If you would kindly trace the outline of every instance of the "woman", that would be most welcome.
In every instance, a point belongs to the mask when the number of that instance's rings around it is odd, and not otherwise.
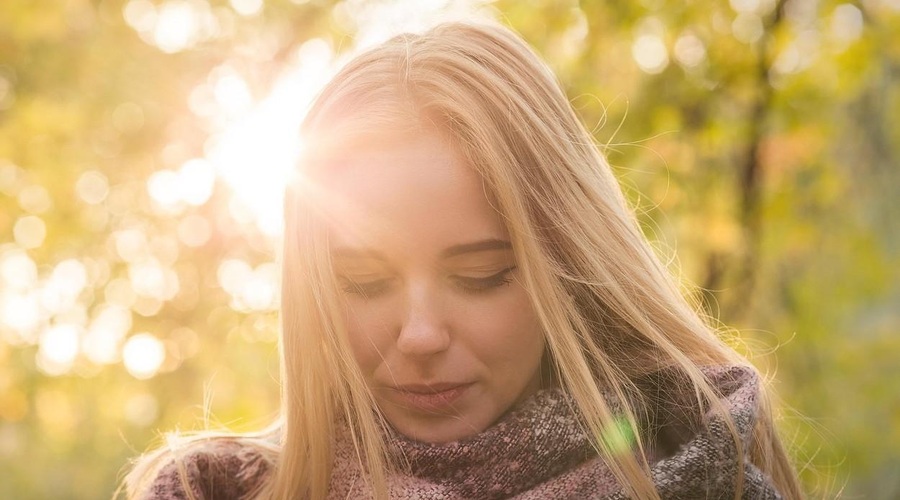
[[[287,194],[284,257],[282,357],[283,410],[280,421],[263,434],[202,436],[143,458],[127,479],[129,493],[136,498],[740,498],[801,498],[796,477],[774,429],[766,393],[751,365],[722,342],[685,299],[642,235],[608,166],[545,65],[515,34],[498,27],[446,24],[421,35],[402,35],[350,61],[323,90],[305,119],[303,132],[310,147]]]

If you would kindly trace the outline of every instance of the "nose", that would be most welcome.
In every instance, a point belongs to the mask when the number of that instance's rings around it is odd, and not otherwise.
[[[401,326],[397,341],[397,349],[405,355],[419,357],[435,355],[446,350],[450,344],[450,337],[446,317],[441,306],[439,298],[425,289],[412,290],[408,293],[403,323]]]

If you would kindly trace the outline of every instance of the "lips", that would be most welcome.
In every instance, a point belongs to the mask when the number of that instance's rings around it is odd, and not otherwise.
[[[454,409],[454,405],[465,395],[473,384],[467,383],[442,382],[431,384],[405,384],[393,386],[391,391],[397,403],[407,408],[430,413],[443,413]]]
[[[393,387],[397,391],[421,394],[434,394],[454,389],[461,386],[470,385],[465,383],[443,382],[438,383],[424,384],[405,384],[397,385]]]

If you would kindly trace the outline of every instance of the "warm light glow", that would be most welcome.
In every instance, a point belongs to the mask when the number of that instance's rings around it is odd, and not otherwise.
[[[277,306],[278,297],[279,267],[273,263],[264,263],[254,269],[247,263],[239,259],[227,259],[220,264],[217,274],[220,285],[232,298],[230,306],[236,310],[245,312],[274,310]]]
[[[836,6],[832,15],[831,26],[832,35],[842,43],[849,43],[858,39],[862,34],[864,26],[864,20],[863,15],[859,8],[854,5],[847,3]]]
[[[8,329],[8,340],[15,344],[22,343],[31,344],[35,342],[35,331],[42,321],[38,292],[34,291],[22,294],[14,293],[10,290],[0,290],[0,325]]]
[[[171,0],[163,4],[157,11],[157,17],[153,32],[153,40],[158,47],[165,52],[177,52],[191,46],[196,40],[199,23],[198,15],[193,5],[186,1]]]
[[[105,305],[99,311],[91,323],[82,341],[82,350],[88,359],[97,364],[111,364],[119,361],[122,340],[131,328],[132,322],[131,312],[126,308],[115,305]]]
[[[177,179],[178,183],[178,195],[181,200],[190,205],[198,206],[204,204],[210,197],[213,191],[215,176],[215,172],[213,167],[209,162],[204,159],[193,159],[184,163],[179,170]]]
[[[0,192],[10,196],[14,196],[20,187],[24,173],[21,168],[5,159],[0,159]]]
[[[402,32],[419,32],[441,21],[492,19],[491,11],[482,7],[490,2],[483,0],[395,0],[388,2],[376,2],[365,0],[346,0],[337,4],[332,11],[338,25],[354,33],[354,39],[357,49],[369,47],[386,39],[394,34]]]
[[[79,260],[69,259],[57,264],[41,291],[41,303],[46,311],[53,313],[58,313],[66,310],[75,305],[79,296],[86,286],[88,279],[86,267]]]
[[[253,103],[253,97],[249,87],[244,79],[232,68],[228,66],[217,67],[218,74],[212,88],[212,92],[216,103],[226,114],[234,116],[245,112],[249,110]]]
[[[172,53],[187,49],[204,40],[218,35],[219,29],[218,22],[207,1],[201,0],[168,0],[156,5],[148,0],[131,0],[123,7],[123,16],[127,24],[139,34],[142,40],[168,53]]]
[[[145,259],[148,255],[148,242],[146,236],[143,231],[136,229],[126,229],[115,232],[112,236],[116,251],[120,258],[126,262],[136,262]]]
[[[750,44],[754,43],[760,39],[764,33],[764,28],[761,17],[753,13],[740,13],[734,20],[732,24],[732,32],[736,39],[742,42]]]
[[[132,288],[138,296],[155,299],[159,301],[167,301],[174,297],[179,289],[179,283],[177,275],[173,270],[164,266],[154,258],[150,258],[138,263],[132,263],[128,269],[128,273]]]
[[[207,156],[223,179],[233,191],[235,200],[252,214],[253,222],[264,234],[275,236],[281,233],[283,221],[282,214],[285,183],[297,160],[302,144],[298,131],[303,114],[315,93],[330,75],[333,56],[330,46],[322,40],[315,39],[305,43],[298,51],[296,64],[278,80],[271,94],[239,118],[225,125],[222,131],[210,139]],[[218,72],[223,74],[214,85],[215,102],[226,114],[246,107],[249,93],[239,75],[219,68]]]
[[[103,202],[109,193],[109,186],[108,179],[101,172],[95,171],[87,171],[80,176],[76,183],[76,192],[80,199],[88,204],[95,205]]]
[[[244,16],[250,16],[258,14],[261,10],[263,6],[263,0],[230,0],[230,5],[234,8],[236,12]]]
[[[642,70],[648,73],[653,74],[662,72],[667,66],[669,62],[667,49],[663,41],[659,36],[652,34],[642,34],[637,37],[632,46],[632,54],[635,61]]]
[[[48,192],[43,186],[37,185],[31,185],[24,188],[19,192],[18,199],[19,206],[25,211],[34,214],[44,213],[51,209],[53,205]]]
[[[134,29],[140,32],[148,32],[152,30],[156,23],[157,15],[155,5],[148,0],[131,0],[125,6],[123,10],[123,15],[127,23]]]
[[[729,2],[731,6],[736,12],[741,13],[751,13],[756,12],[760,7],[760,0],[730,0]]]
[[[87,269],[81,262],[75,259],[68,259],[57,264],[51,274],[50,280],[55,286],[59,287],[64,294],[76,296],[81,292],[87,283]]]
[[[138,333],[128,339],[124,347],[122,356],[126,370],[134,377],[140,379],[146,379],[151,378],[156,375],[165,358],[165,350],[162,342],[152,335],[148,333]]]
[[[31,289],[36,285],[37,277],[37,267],[34,261],[23,251],[15,249],[0,254],[0,279],[5,290],[13,289],[18,290]]]
[[[273,263],[266,263],[257,267],[247,283],[245,283],[239,296],[240,304],[247,309],[258,311],[273,310],[277,308],[278,290],[277,286],[278,284],[279,268]]]
[[[166,212],[176,212],[180,209],[179,205],[180,201],[178,186],[179,181],[177,173],[171,170],[162,170],[153,173],[147,181],[147,186],[148,192],[156,206]]]
[[[153,173],[147,181],[147,188],[156,208],[164,214],[176,214],[180,212],[188,205],[198,206],[206,203],[212,194],[215,182],[215,169],[208,160],[195,158],[187,161],[182,164],[178,171],[168,170],[161,170]]]
[[[107,283],[104,289],[104,297],[108,303],[117,305],[126,308],[130,308],[134,303],[136,299],[136,295],[129,280],[122,278],[115,278]]]
[[[41,337],[37,358],[37,364],[40,369],[49,375],[62,375],[69,371],[79,351],[79,328],[74,325],[62,324],[56,325],[45,331]]]
[[[190,109],[199,117],[209,120],[214,132],[205,146],[206,157],[234,194],[228,204],[230,213],[241,224],[249,224],[268,236],[277,237],[283,229],[283,191],[303,146],[302,138],[298,134],[299,125],[310,102],[335,69],[335,55],[330,45],[322,39],[311,39],[299,48],[293,62],[277,80],[268,96],[255,103],[248,79],[229,63],[214,68],[205,80],[194,87],[189,100]],[[354,24],[356,34],[351,52],[360,50],[399,31],[419,31],[441,20],[488,17],[487,11],[481,11],[484,1],[404,0],[386,3],[351,0],[337,4],[334,12],[338,22]],[[177,206],[177,182],[172,174],[158,173],[148,186],[155,203],[171,209]],[[231,5],[240,15],[253,15],[263,8],[263,0],[232,0]],[[146,5],[138,4],[134,11],[147,17]],[[142,23],[128,21],[133,26]]]
[[[133,311],[145,317],[151,317],[157,315],[162,308],[163,302],[155,297],[137,296],[132,306]]]
[[[13,229],[14,239],[21,247],[30,249],[40,247],[43,243],[46,236],[46,226],[43,220],[36,216],[26,216],[17,220]]]
[[[221,262],[218,268],[217,275],[219,283],[223,290],[232,295],[238,295],[244,282],[249,279],[252,273],[252,269],[250,265],[244,261],[239,259],[226,259]]]
[[[775,72],[782,75],[800,72],[810,66],[815,60],[819,52],[820,44],[820,36],[817,30],[809,29],[801,32],[797,36],[788,46],[783,49],[776,59],[773,66]]]
[[[706,56],[706,49],[703,43],[697,36],[692,33],[685,33],[678,38],[674,46],[674,54],[677,61],[684,66],[691,68],[700,65],[704,60]]]

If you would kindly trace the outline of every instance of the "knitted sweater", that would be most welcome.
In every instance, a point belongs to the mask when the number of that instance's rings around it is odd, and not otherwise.
[[[388,478],[391,498],[438,499],[623,499],[627,497],[602,459],[597,456],[571,408],[573,403],[559,388],[540,391],[480,434],[453,443],[433,444],[417,442],[388,430],[390,453],[409,465],[405,472]],[[712,415],[696,425],[686,423],[678,410],[678,392],[668,387],[658,393],[665,395],[653,404],[654,443],[648,453],[652,478],[662,499],[733,498],[738,467],[744,468],[743,499],[769,500],[782,498],[766,476],[744,457],[737,457],[735,446],[724,420]],[[185,478],[198,500],[240,500],[271,473],[271,466],[256,452],[232,440],[217,440],[183,458]],[[757,412],[758,379],[752,370],[741,367],[705,368],[705,374],[718,390],[747,448]],[[335,444],[335,459],[329,495],[332,499],[370,498],[347,432],[340,432]],[[162,469],[144,498],[159,500],[186,500],[180,469],[173,461]]]

